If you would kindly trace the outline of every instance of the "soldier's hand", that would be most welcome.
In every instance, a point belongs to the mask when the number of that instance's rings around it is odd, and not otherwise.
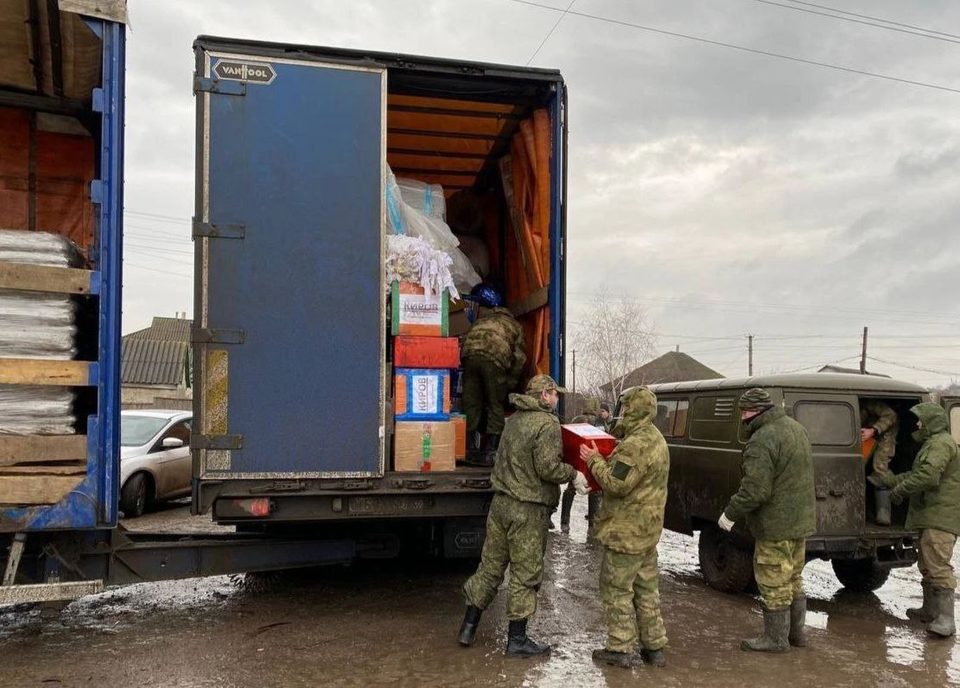
[[[867,440],[872,438],[876,436],[876,430],[872,426],[867,428],[861,428],[861,436],[862,440]]]
[[[898,489],[893,489],[890,494],[891,502],[895,505],[900,505],[904,500],[904,496]]]
[[[587,479],[583,473],[578,470],[572,482],[577,494],[584,495],[588,494],[591,490]]]
[[[591,456],[599,454],[599,450],[595,442],[591,441],[589,444],[585,443],[581,445],[580,450],[580,457],[584,462],[588,461]]]
[[[722,513],[718,521],[718,526],[723,530],[729,532],[731,531],[735,524],[735,523],[726,517],[725,513]]]

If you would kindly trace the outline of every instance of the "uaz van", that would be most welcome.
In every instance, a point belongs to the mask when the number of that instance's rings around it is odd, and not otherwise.
[[[861,401],[880,400],[892,408],[900,418],[896,452],[890,467],[895,473],[909,470],[919,448],[911,437],[916,420],[908,410],[920,401],[929,401],[927,391],[919,386],[879,376],[819,373],[686,382],[649,385],[659,399],[656,423],[669,444],[671,464],[665,528],[688,535],[700,530],[699,557],[702,572],[709,586],[732,593],[752,587],[752,541],[741,524],[728,536],[715,523],[741,480],[741,453],[746,441],[737,401],[742,393],[752,387],[766,388],[775,402],[808,430],[814,457],[818,531],[807,540],[807,557],[830,560],[836,575],[846,588],[863,591],[875,590],[885,583],[891,569],[915,563],[917,532],[905,529],[906,502],[894,508],[891,526],[881,526],[872,522],[874,488],[866,478],[871,467],[861,446]],[[960,413],[960,401],[944,400],[953,422]]]

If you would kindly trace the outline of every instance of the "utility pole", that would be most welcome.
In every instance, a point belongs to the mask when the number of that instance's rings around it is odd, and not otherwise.
[[[748,376],[753,377],[753,335],[748,335]]]
[[[572,391],[575,395],[577,386],[576,381],[576,349],[573,349],[572,354]]]
[[[860,374],[866,374],[867,349],[868,335],[868,327],[865,326],[863,329],[862,342],[862,350],[860,364]]]

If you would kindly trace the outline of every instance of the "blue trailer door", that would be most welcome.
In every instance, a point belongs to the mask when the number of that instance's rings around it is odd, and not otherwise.
[[[194,334],[195,390],[194,476],[199,479],[362,477],[383,475],[384,401],[383,184],[385,160],[385,71],[322,63],[210,52],[200,49],[195,84],[198,106],[195,329]]]

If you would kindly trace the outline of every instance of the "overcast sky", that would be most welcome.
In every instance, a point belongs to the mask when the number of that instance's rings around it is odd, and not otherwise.
[[[677,346],[729,377],[747,373],[746,334],[755,334],[755,372],[787,371],[837,361],[856,366],[862,326],[870,326],[870,355],[891,363],[871,362],[870,369],[930,386],[960,379],[960,278],[960,188],[960,93],[846,73],[570,14],[563,19],[531,63],[562,70],[570,92],[568,321],[581,322],[598,293],[644,302],[664,352]],[[124,332],[147,326],[152,315],[192,314],[192,247],[188,220],[193,214],[194,100],[191,91],[193,37],[203,34],[525,64],[560,17],[560,13],[507,0],[370,0],[153,2],[129,0],[132,29],[128,41]],[[960,37],[918,36],[796,11],[819,9],[789,0],[776,0],[787,8],[753,0],[577,0],[574,12],[959,90]],[[960,36],[960,5],[952,0],[814,0],[818,4]],[[569,0],[544,0],[565,9]]]

